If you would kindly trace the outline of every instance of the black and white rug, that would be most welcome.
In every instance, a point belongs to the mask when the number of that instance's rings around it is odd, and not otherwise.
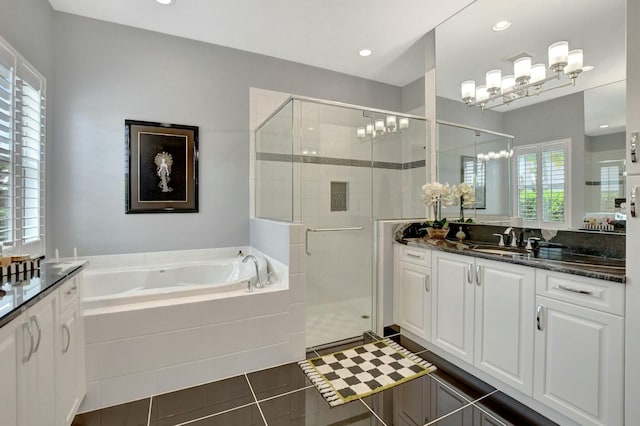
[[[314,358],[299,362],[300,367],[331,406],[337,406],[384,390],[432,372],[436,367],[389,339],[378,341],[328,355]]]

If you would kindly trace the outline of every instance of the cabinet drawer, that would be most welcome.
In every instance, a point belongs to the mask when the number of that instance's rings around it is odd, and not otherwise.
[[[399,260],[402,261],[416,264],[429,267],[431,266],[431,250],[399,245]]]
[[[59,304],[60,302],[59,312],[63,312],[67,307],[72,305],[79,297],[79,280],[77,276],[66,282],[60,286],[59,291]]]
[[[578,305],[618,315],[624,315],[625,295],[625,287],[623,284],[579,276],[575,275],[544,271],[540,269],[536,271],[536,293],[543,296],[572,303]]]

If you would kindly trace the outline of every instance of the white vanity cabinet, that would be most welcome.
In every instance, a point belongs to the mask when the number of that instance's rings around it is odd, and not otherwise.
[[[623,424],[624,330],[624,284],[610,282],[565,274],[539,270],[537,276],[537,321],[535,335],[535,364],[534,397],[538,400],[584,425],[619,425]]]
[[[26,314],[22,314],[11,322],[0,328],[0,363],[4,370],[2,374],[2,385],[0,388],[0,425],[17,425],[19,416],[18,396],[17,392],[18,386],[22,371],[19,367],[21,362],[18,358],[18,348],[19,334]]]
[[[86,378],[84,348],[84,331],[81,307],[82,274],[79,274],[62,285],[59,290],[60,298],[60,314],[57,329],[56,366],[55,371],[56,393],[56,425],[63,426],[71,424],[86,392]]]
[[[394,321],[404,329],[426,340],[430,340],[431,336],[431,250],[411,247],[395,243],[394,256],[394,284],[395,298]]]
[[[528,395],[532,395],[533,385],[533,340],[535,284],[535,273],[534,268],[443,252],[433,252],[433,274],[432,343]]]
[[[0,364],[5,370],[2,376],[2,390],[0,390],[0,425],[24,426],[61,425],[67,426],[71,424],[86,390],[84,351],[84,331],[80,297],[82,273],[79,273],[30,307],[24,312],[0,329]]]
[[[18,380],[18,387],[19,425],[35,426],[51,424],[53,415],[56,409],[56,399],[55,377],[53,373],[55,369],[55,340],[54,336],[57,320],[57,292],[56,290],[28,309],[24,318],[20,325],[20,332],[18,336],[18,368],[20,376]]]

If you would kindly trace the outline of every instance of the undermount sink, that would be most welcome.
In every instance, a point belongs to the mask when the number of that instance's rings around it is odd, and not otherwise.
[[[470,250],[481,253],[509,256],[523,254],[527,254],[528,252],[522,249],[509,247],[483,247],[471,246]]]

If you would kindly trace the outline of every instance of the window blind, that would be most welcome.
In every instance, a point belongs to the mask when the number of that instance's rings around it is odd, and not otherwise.
[[[565,217],[565,149],[544,150],[543,146],[542,157],[542,214],[544,222],[565,222]]]
[[[621,192],[620,178],[621,172],[619,166],[602,166],[600,169],[600,210],[604,212],[613,212],[615,208],[615,198],[620,198],[624,196]]]
[[[17,253],[39,254],[44,252],[44,177],[46,82],[45,78],[0,37],[0,242],[13,244]]]
[[[517,178],[515,201],[515,210],[519,216],[523,218],[525,225],[530,226],[557,228],[566,226],[570,216],[569,209],[568,181],[569,177],[569,156],[570,140],[538,144],[519,147],[515,149],[515,174]]]

